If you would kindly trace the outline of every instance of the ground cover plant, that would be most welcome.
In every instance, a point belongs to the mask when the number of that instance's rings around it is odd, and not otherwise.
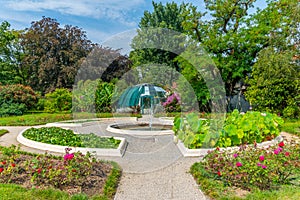
[[[76,134],[71,130],[67,130],[62,128],[56,127],[44,127],[40,128],[31,128],[25,131],[23,134],[24,137],[35,141],[40,142],[57,145],[67,146],[74,147],[78,147],[101,148],[118,148],[119,144],[120,144],[120,140],[117,140],[112,137],[100,137],[92,133],[88,134]]]
[[[66,196],[66,193],[70,195],[76,194],[78,198],[75,199],[85,199],[96,195],[100,199],[112,199],[121,173],[119,167],[114,163],[110,163],[98,161],[89,154],[84,155],[79,152],[74,153],[70,153],[71,149],[67,148],[64,157],[53,156],[48,154],[38,155],[19,151],[19,149],[14,146],[9,147],[0,147],[0,183],[5,184],[11,183],[19,185],[27,189],[37,188],[42,190],[46,189],[42,194],[46,195],[49,191],[48,189],[58,189],[65,192],[61,194],[59,192],[57,195]],[[15,187],[17,186],[3,185],[6,187]],[[0,186],[0,193],[3,188]]]
[[[242,191],[246,195],[250,195],[245,199],[251,199],[252,197],[256,197],[256,199],[274,199],[274,196],[269,195],[273,193],[279,196],[283,196],[283,192],[289,189],[296,192],[289,194],[291,198],[295,196],[300,197],[300,144],[293,141],[289,143],[281,141],[278,145],[265,148],[257,148],[255,144],[251,146],[241,146],[239,150],[226,151],[222,151],[218,148],[209,152],[202,161],[194,164],[191,168],[191,172],[203,191],[212,198],[217,199],[225,199],[236,198],[235,191]],[[265,198],[264,195],[271,197],[269,198]]]

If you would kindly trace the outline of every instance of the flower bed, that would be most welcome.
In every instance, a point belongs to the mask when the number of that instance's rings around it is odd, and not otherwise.
[[[84,155],[79,152],[74,153],[70,153],[70,149],[66,149],[66,153],[64,157],[55,157],[48,154],[41,155],[37,155],[21,152],[14,146],[9,148],[5,147],[0,147],[0,183],[13,183],[21,185],[26,188],[56,188],[67,192],[72,195],[73,194],[83,193],[89,196],[100,195],[104,196],[107,198],[112,198],[114,194],[117,183],[120,176],[120,169],[114,164],[98,161],[89,154]]]
[[[191,172],[201,185],[201,187],[207,194],[213,198],[216,197],[212,191],[207,190],[207,186],[211,183],[216,184],[221,184],[225,186],[239,188],[246,191],[262,190],[272,190],[277,189],[286,184],[295,185],[299,188],[300,164],[300,147],[299,143],[292,142],[288,144],[282,141],[276,145],[265,148],[257,148],[257,146],[243,146],[236,150],[230,152],[226,151],[220,151],[220,148],[217,148],[206,155],[202,162],[196,163],[191,167]],[[209,183],[204,184],[205,180]]]

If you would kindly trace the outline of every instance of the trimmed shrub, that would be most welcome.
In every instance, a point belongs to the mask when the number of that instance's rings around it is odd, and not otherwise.
[[[52,92],[45,95],[46,99],[44,106],[45,111],[48,112],[55,112],[70,111],[72,107],[72,96],[71,92],[67,89],[63,88],[59,88]]]

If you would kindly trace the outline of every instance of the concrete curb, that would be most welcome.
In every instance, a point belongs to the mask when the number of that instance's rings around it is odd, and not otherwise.
[[[208,151],[212,151],[216,149],[214,148],[210,148],[196,149],[192,149],[186,148],[181,140],[179,140],[175,135],[174,137],[174,141],[182,154],[183,154],[184,157],[203,157],[208,154],[207,153]],[[280,136],[279,136],[274,139],[273,140],[260,143],[257,144],[257,147],[260,148],[266,148],[270,146],[276,145],[279,141],[282,141],[282,137]],[[232,151],[237,150],[241,147],[237,146],[236,146],[234,147],[220,148],[220,151]]]
[[[85,155],[88,151],[89,152],[97,156],[104,156],[121,157],[123,156],[126,150],[126,148],[128,144],[125,138],[119,137],[112,137],[115,139],[121,140],[121,141],[118,148],[116,149],[108,149],[92,148],[72,147],[56,145],[49,144],[38,142],[25,138],[23,135],[24,132],[31,127],[30,127],[23,130],[19,133],[17,137],[17,141],[22,144],[29,147],[38,149],[43,150],[60,153],[65,153],[65,149],[68,148],[72,148],[71,152],[75,152],[79,151]]]
[[[175,133],[171,130],[166,130],[150,131],[132,130],[119,129],[114,127],[115,126],[120,125],[124,126],[129,125],[133,125],[131,124],[125,124],[127,123],[121,124],[117,124],[113,123],[115,124],[109,124],[106,129],[108,131],[114,133],[129,135],[142,136],[149,136],[166,135],[170,135]],[[152,124],[155,125],[157,124]]]

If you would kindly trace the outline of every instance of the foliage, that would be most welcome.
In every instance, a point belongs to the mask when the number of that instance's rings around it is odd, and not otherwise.
[[[202,20],[202,14],[196,11],[192,14],[186,15],[183,25],[186,33],[202,44],[205,49],[212,57],[216,65],[220,71],[225,84],[227,96],[231,96],[236,93],[235,88],[236,84],[242,81],[250,73],[255,62],[258,54],[261,50],[269,46],[275,46],[279,49],[284,49],[296,43],[299,25],[299,5],[297,0],[293,0],[288,3],[284,0],[274,1],[268,1],[268,6],[264,9],[258,9],[253,14],[249,14],[250,9],[254,7],[254,1],[232,0],[227,0],[221,1],[217,0],[205,1],[206,11],[211,14],[209,20]]]
[[[98,79],[93,81],[89,80],[84,81],[82,80],[78,81],[72,92],[73,97],[72,106],[73,104],[72,111],[75,112],[95,112],[95,95],[97,87],[98,83],[99,85],[99,81]]]
[[[96,111],[97,113],[106,112],[112,112],[113,103],[112,100],[113,95],[115,86],[114,85],[113,83],[101,82],[98,83],[97,88],[95,94],[95,103]]]
[[[18,83],[20,82],[19,77],[18,62],[20,61],[20,57],[19,46],[18,42],[19,32],[14,30],[10,30],[10,25],[7,21],[3,21],[0,25],[0,84],[7,84]]]
[[[26,29],[24,33],[20,35],[21,45],[25,54],[20,65],[20,70],[25,74],[23,78],[26,84],[30,85],[34,90],[42,92],[42,94],[54,91],[57,88],[66,88],[71,89],[74,83],[75,76],[80,65],[80,60],[88,55],[92,48],[91,41],[88,40],[84,31],[77,27],[73,27],[69,25],[66,25],[62,28],[58,22],[54,19],[44,17],[39,21],[32,22],[31,27]]]
[[[57,145],[65,146],[78,147],[101,148],[117,148],[120,142],[120,140],[116,140],[112,138],[100,137],[92,133],[88,134],[75,134],[72,130],[68,130],[57,127],[43,127],[41,128],[31,128],[25,131],[23,134],[24,137],[35,141],[40,142]]]
[[[7,133],[9,133],[9,131],[5,129],[0,129],[0,137],[6,134]]]
[[[57,113],[53,114],[49,113],[35,113],[31,114],[25,114],[21,116],[17,116],[1,117],[0,124],[0,126],[27,126],[40,125],[48,123],[62,121],[72,119],[72,115],[71,114],[61,113]]]
[[[217,148],[216,150],[209,152],[201,163],[204,170],[205,176],[211,178],[222,181],[225,185],[238,187],[247,190],[252,190],[256,188],[263,190],[275,189],[284,184],[292,184],[294,179],[299,173],[300,158],[299,156],[300,148],[299,144],[293,142],[290,144],[282,141],[276,146],[272,146],[265,148],[257,148],[255,145],[251,147],[249,146],[239,148],[241,149],[228,152],[226,151],[222,152]]]
[[[0,85],[0,116],[18,115],[22,115],[26,110],[33,109],[37,101],[37,96],[33,90],[29,86],[25,86],[20,84],[15,84],[17,85]]]
[[[52,92],[45,95],[46,99],[44,108],[46,112],[55,112],[70,111],[72,107],[72,94],[68,89],[64,88],[57,88],[56,90]]]
[[[224,147],[232,146],[236,146],[242,144],[251,144],[255,142],[260,143],[264,141],[273,139],[280,134],[280,128],[283,123],[283,120],[275,114],[255,112],[248,112],[244,114],[239,114],[238,110],[234,110],[231,114],[229,114],[225,121],[224,127],[220,134],[220,137],[217,146]]]
[[[176,93],[172,93],[174,94],[170,94],[167,98],[165,102],[163,102],[163,106],[166,112],[168,113],[175,112],[179,112],[181,111],[181,107],[180,102],[181,104],[180,96]]]
[[[257,142],[259,143],[264,141],[273,139],[280,134],[280,128],[284,121],[279,117],[273,114],[267,113],[263,114],[259,112],[248,112],[245,114],[240,114],[236,109],[232,113],[227,116],[224,126],[220,132],[216,134],[212,134],[211,131],[214,130],[210,127],[213,123],[212,120],[203,119],[198,117],[195,113],[190,113],[183,117],[177,116],[174,120],[174,124],[173,129],[177,137],[184,143],[187,148],[200,148],[204,146],[215,146],[224,147],[237,146],[243,144],[247,144]]]
[[[79,152],[74,153],[70,153],[70,149],[67,148],[64,157],[57,157],[47,154],[42,155],[30,154],[26,152],[21,152],[13,146],[11,147],[1,147],[0,162],[0,182],[3,183],[9,183],[8,182],[22,185],[27,188],[35,188],[40,191],[38,196],[50,196],[46,199],[53,199],[56,194],[57,198],[62,196],[66,199],[79,199],[89,199],[88,196],[92,199],[109,199],[113,198],[120,175],[120,167],[115,163],[111,163],[98,161],[89,154],[84,155]],[[66,192],[61,193],[56,190],[52,195],[48,194],[50,190],[46,188],[55,188]],[[15,197],[18,193],[11,196],[11,197]],[[0,193],[3,188],[1,184]],[[22,191],[27,193],[25,189]],[[96,193],[95,191],[100,191]]]
[[[285,117],[290,118],[298,118],[300,115],[300,83],[299,76],[300,78],[299,64],[292,59],[296,53],[295,51],[288,51],[276,52],[273,48],[269,48],[260,52],[258,60],[253,67],[251,78],[247,82],[250,86],[247,91],[246,94],[247,99],[249,100],[255,110],[266,111],[277,113]]]

